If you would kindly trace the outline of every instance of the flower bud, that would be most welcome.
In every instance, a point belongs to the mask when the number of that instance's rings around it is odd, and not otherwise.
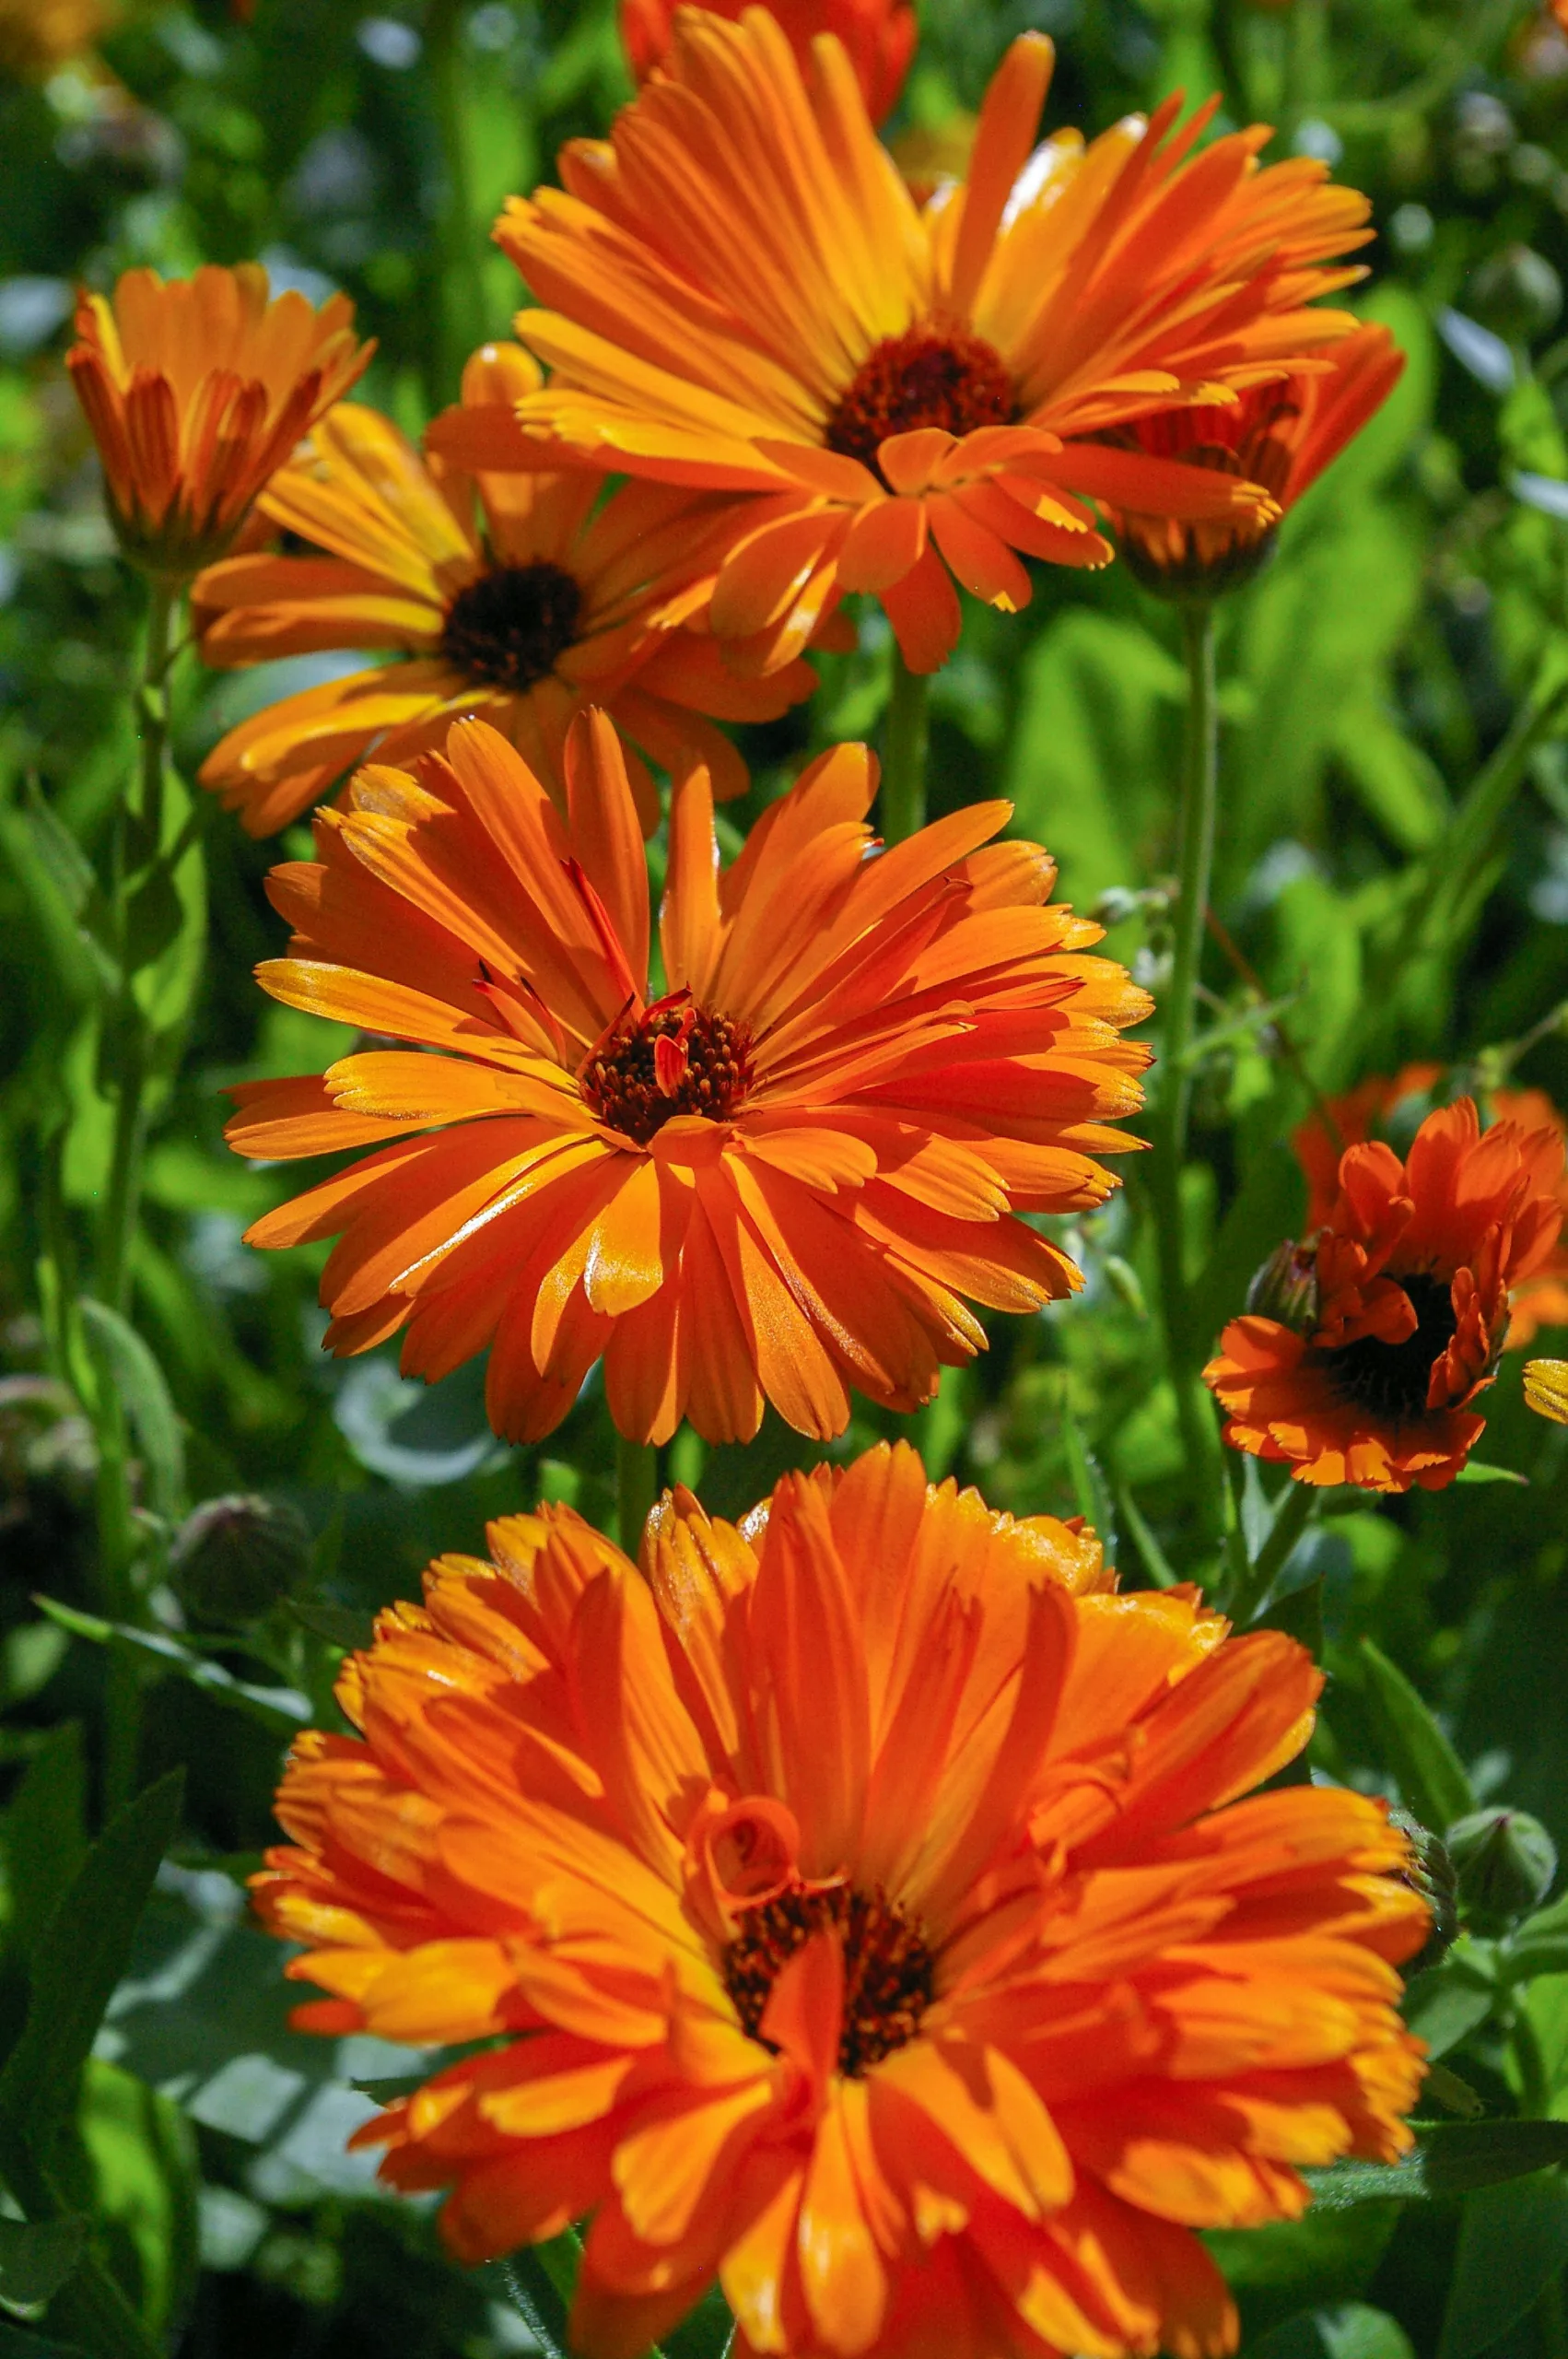
[[[1550,261],[1527,245],[1515,242],[1505,246],[1479,268],[1471,284],[1471,308],[1480,319],[1511,342],[1528,343],[1551,330],[1562,310],[1563,282]]]
[[[1246,1309],[1249,1313],[1271,1319],[1301,1334],[1309,1332],[1317,1325],[1318,1309],[1316,1255],[1312,1248],[1286,1239],[1254,1274],[1247,1291]]]
[[[1390,1805],[1389,1821],[1406,1836],[1413,1854],[1409,1868],[1399,1873],[1397,1879],[1416,1892],[1427,1905],[1432,1918],[1432,1929],[1425,1945],[1402,1969],[1407,1979],[1440,1963],[1458,1932],[1458,1913],[1455,1867],[1445,1843],[1401,1805]]]
[[[303,1518],[291,1504],[258,1495],[229,1495],[205,1501],[185,1520],[170,1551],[170,1579],[181,1603],[196,1621],[232,1625],[245,1625],[261,1617],[304,1578],[310,1561],[310,1535]]]
[[[1445,1844],[1457,1872],[1460,1906],[1467,1923],[1482,1932],[1499,1931],[1539,1904],[1550,1888],[1557,1868],[1555,1843],[1539,1821],[1526,1813],[1497,1806],[1469,1814],[1445,1830]]]

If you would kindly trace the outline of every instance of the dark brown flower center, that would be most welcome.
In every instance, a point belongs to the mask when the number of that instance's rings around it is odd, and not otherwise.
[[[727,1120],[743,1100],[752,1076],[749,1033],[743,1023],[696,1008],[685,992],[654,1004],[638,1015],[628,1013],[601,1040],[579,1072],[583,1098],[599,1120],[645,1145],[674,1114],[697,1115],[718,1121]]]
[[[1341,1401],[1376,1418],[1395,1424],[1413,1422],[1425,1415],[1432,1365],[1454,1338],[1456,1324],[1449,1282],[1428,1275],[1414,1274],[1398,1278],[1416,1313],[1417,1326],[1401,1344],[1389,1344],[1375,1337],[1365,1337],[1325,1356],[1328,1381]]]
[[[447,613],[440,650],[449,662],[469,677],[522,692],[548,675],[577,633],[582,604],[582,591],[574,577],[551,562],[543,560],[492,569],[458,592]]]
[[[916,428],[941,428],[959,437],[981,427],[1012,423],[1016,414],[1015,390],[1006,367],[990,344],[962,330],[918,326],[875,346],[834,408],[827,422],[826,447],[874,467],[883,440]]]
[[[787,1961],[817,1931],[835,1926],[842,1938],[844,1962],[844,2000],[837,2062],[840,2072],[856,2077],[914,2037],[933,1993],[935,1960],[918,1926],[880,1891],[870,1894],[841,1885],[825,1891],[790,1890],[745,1911],[739,1932],[721,1954],[723,1977],[744,2030],[756,2038],[777,1977]]]

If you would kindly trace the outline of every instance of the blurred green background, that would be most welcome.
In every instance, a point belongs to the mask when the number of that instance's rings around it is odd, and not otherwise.
[[[1287,524],[1276,565],[1223,613],[1223,800],[1214,907],[1235,949],[1204,972],[1216,1039],[1200,1074],[1186,1209],[1203,1313],[1216,1333],[1304,1203],[1287,1138],[1310,1096],[1427,1057],[1462,1082],[1500,1069],[1568,1101],[1568,747],[1546,733],[1498,829],[1456,822],[1470,785],[1568,663],[1568,36],[1531,0],[925,0],[919,57],[891,135],[974,108],[1009,36],[1040,26],[1060,49],[1048,120],[1097,130],[1178,86],[1256,119],[1372,194],[1378,233],[1363,309],[1392,326],[1410,362],[1399,393]],[[417,434],[480,335],[503,333],[521,290],[485,233],[501,198],[545,175],[563,138],[602,128],[630,89],[610,13],[518,0],[362,11],[356,0],[141,3],[88,54],[0,81],[0,1757],[5,1866],[0,2045],[16,2037],[50,1915],[99,1814],[102,1648],[35,1602],[91,1614],[92,1429],[48,1362],[41,1262],[67,1282],[104,1178],[111,1110],[98,1086],[99,1025],[64,834],[99,856],[133,758],[128,707],[142,593],[116,561],[90,446],[62,368],[74,283],[259,255],[278,285],[349,291],[380,350],[360,393]],[[489,2359],[534,2346],[499,2270],[464,2277],[440,2259],[427,2210],[381,2201],[343,2141],[404,2053],[290,2036],[276,1947],[247,1926],[238,1882],[270,1836],[269,1799],[290,1730],[324,1711],[336,1655],[439,1550],[480,1547],[486,1519],[549,1495],[609,1520],[614,1446],[596,1384],[540,1451],[494,1443],[474,1368],[429,1391],[401,1382],[389,1352],[334,1366],[318,1353],[317,1251],[251,1255],[240,1231],[299,1178],[241,1164],[220,1146],[224,1084],[322,1066],[330,1028],[263,1000],[249,968],[282,945],[261,881],[281,851],[208,826],[208,951],[180,1083],[158,1110],[134,1308],[173,1402],[177,1460],[142,1430],[143,1506],[169,1520],[214,1496],[265,1495],[271,1520],[176,1564],[146,1677],[144,1778],[184,1766],[184,1818],[85,2083],[78,2163],[111,2264],[153,2334],[196,2359]],[[1500,1477],[1394,1503],[1346,1496],[1292,1561],[1289,1608],[1331,1672],[1317,1766],[1417,1802],[1364,1633],[1439,1713],[1476,1795],[1520,1803],[1568,1845],[1568,1434],[1527,1417],[1512,1359],[1492,1395],[1483,1456]],[[1111,923],[1110,948],[1159,990],[1184,686],[1176,625],[1117,569],[1094,580],[1041,570],[1022,619],[969,608],[961,652],[933,686],[933,807],[1003,792],[1059,859],[1066,897]],[[926,1458],[1018,1511],[1089,1512],[1132,1582],[1200,1569],[1152,1315],[1153,1245],[1137,1183],[1075,1234],[1090,1284],[1072,1308],[994,1326],[992,1352],[920,1421]],[[1470,2201],[1356,2205],[1226,2247],[1254,2349],[1275,2359],[1537,2358],[1568,2351],[1542,2294],[1568,2258],[1568,2221],[1510,2215],[1482,2237]],[[878,731],[889,651],[872,616],[856,654],[825,659],[814,704],[747,738],[755,813],[814,744]],[[1424,1993],[1435,2044],[1489,2109],[1519,2102],[1506,2011],[1452,1973]],[[224,727],[352,656],[177,681],[177,751],[187,776]],[[731,1513],[813,1450],[772,1421],[748,1451],[676,1444],[674,1470]],[[1530,1984],[1549,2109],[1568,2119],[1568,1971]],[[59,2352],[36,2300],[10,2299],[0,2243],[0,2359]],[[839,1447],[850,1452],[891,1425],[866,1413]],[[28,9],[0,0],[3,54]]]

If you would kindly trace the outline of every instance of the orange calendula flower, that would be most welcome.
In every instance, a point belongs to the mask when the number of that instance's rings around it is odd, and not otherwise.
[[[803,66],[808,64],[812,41],[822,32],[836,35],[847,53],[872,122],[881,123],[896,104],[918,41],[917,14],[909,0],[779,0],[772,11]],[[621,0],[620,23],[623,43],[638,84],[669,64],[674,37],[675,0]],[[743,12],[743,0],[725,0],[722,6],[701,0],[709,12],[734,21]]]
[[[915,1451],[882,1446],[837,1475],[790,1476],[737,1529],[677,1491],[650,1516],[640,1570],[565,1509],[493,1524],[490,1560],[442,1558],[427,1574],[425,1605],[392,1607],[337,1691],[361,1738],[312,1733],[297,1743],[277,1806],[290,1838],[254,1884],[265,1922],[305,1950],[285,1970],[331,1994],[299,2011],[300,2028],[425,2043],[488,2042],[358,2131],[399,2189],[448,2189],[446,2239],[468,2261],[550,2236],[591,2212],[571,2324],[584,2359],[624,2359],[662,2334],[719,2279],[748,2354],[1169,2354],[1192,2359],[1233,2349],[1237,2322],[1220,2274],[1192,2231],[1297,2217],[1308,2201],[1299,2165],[1405,2152],[1422,2051],[1399,2022],[1398,1966],[1423,1943],[1430,1919],[1384,1805],[1340,1788],[1252,1791],[1301,1750],[1321,1681],[1304,1649],[1281,1632],[1233,1638],[1191,1588],[1117,1597],[1089,1532],[990,1513],[975,1492],[929,1488]]]
[[[1211,598],[1242,585],[1265,565],[1276,543],[1278,516],[1289,511],[1389,396],[1403,372],[1405,359],[1386,327],[1363,325],[1333,350],[1331,371],[1293,376],[1246,390],[1229,405],[1172,410],[1140,419],[1112,436],[1115,444],[1262,485],[1276,504],[1275,519],[1256,513],[1185,522],[1174,517],[1123,511],[1114,517],[1120,550],[1139,580],[1158,594],[1178,598]]]
[[[210,754],[200,775],[256,836],[278,830],[371,753],[395,765],[439,745],[457,714],[476,714],[504,732],[539,775],[556,782],[571,718],[590,699],[607,708],[623,733],[665,768],[688,756],[705,760],[720,798],[745,791],[746,766],[712,719],[771,720],[813,689],[815,675],[802,662],[766,681],[739,682],[727,668],[710,634],[683,627],[707,604],[715,574],[714,499],[653,484],[628,484],[609,495],[597,473],[456,472],[449,462],[423,459],[388,418],[359,404],[343,404],[318,425],[310,447],[272,481],[262,513],[320,553],[238,555],[205,572],[195,589],[204,661],[221,669],[325,649],[392,649],[403,659],[298,692],[240,723]],[[512,405],[542,381],[537,365],[518,346],[490,346],[468,362],[457,419],[477,457],[511,455],[522,440]],[[635,750],[628,762],[645,832],[658,824],[659,794]]]
[[[1305,1230],[1314,1231],[1328,1220],[1338,1194],[1338,1166],[1344,1148],[1376,1136],[1398,1145],[1410,1135],[1432,1094],[1443,1080],[1445,1068],[1437,1063],[1410,1063],[1391,1078],[1374,1075],[1346,1094],[1330,1099],[1295,1130],[1292,1141],[1310,1190]],[[1562,1236],[1534,1273],[1515,1284],[1504,1349],[1526,1350],[1543,1326],[1568,1324],[1568,1241]],[[1523,1132],[1552,1133],[1568,1151],[1568,1123],[1543,1091],[1497,1089],[1487,1093],[1492,1120],[1510,1121]],[[1568,1171],[1558,1188],[1558,1205],[1568,1222]]]
[[[1255,1287],[1252,1310],[1228,1325],[1205,1377],[1228,1414],[1226,1441],[1256,1456],[1290,1464],[1294,1478],[1316,1485],[1351,1484],[1383,1492],[1443,1487],[1455,1479],[1485,1426],[1471,1403],[1492,1380],[1506,1334],[1511,1290],[1539,1272],[1551,1253],[1562,1224],[1562,1135],[1501,1121],[1482,1135],[1474,1102],[1465,1097],[1427,1116],[1405,1161],[1380,1141],[1348,1147],[1340,1158],[1338,1198],[1314,1239],[1281,1250]]]
[[[310,427],[361,375],[375,347],[354,339],[352,303],[336,294],[317,311],[295,290],[270,299],[267,273],[256,263],[232,268],[205,265],[188,280],[164,282],[146,268],[123,273],[110,299],[86,291],[79,297],[69,370],[101,456],[114,527],[128,557],[146,570],[184,581],[226,550],[264,487]]]
[[[1102,931],[1049,901],[1056,871],[1039,846],[987,843],[1010,815],[1001,802],[962,811],[880,854],[866,825],[877,769],[862,746],[830,751],[763,814],[734,865],[720,873],[707,772],[689,770],[674,789],[657,986],[649,980],[650,888],[619,743],[603,714],[589,713],[568,734],[564,818],[512,747],[483,723],[460,723],[415,778],[377,766],[352,781],[345,809],[317,816],[318,862],[275,871],[272,897],[297,930],[290,957],[258,970],[281,1000],[416,1046],[346,1056],[320,1076],[242,1086],[228,1137],[244,1155],[285,1158],[375,1144],[380,1151],[257,1223],[249,1240],[273,1247],[338,1234],[322,1282],[332,1350],[351,1354],[404,1330],[404,1370],[436,1379],[487,1346],[491,1421],[508,1438],[538,1438],[558,1424],[601,1356],[611,1414],[625,1435],[664,1441],[685,1416],[712,1441],[753,1435],[766,1398],[798,1429],[825,1438],[844,1429],[852,1389],[907,1412],[934,1394],[940,1364],[962,1364],[986,1341],[967,1304],[1026,1312],[1080,1285],[1075,1265],[1018,1215],[1094,1206],[1115,1184],[1095,1156],[1138,1144],[1109,1125],[1138,1107],[1148,1050],[1119,1037],[1151,1004],[1117,965],[1085,955]]]
[[[553,373],[520,413],[545,452],[565,444],[607,466],[746,496],[710,612],[739,669],[766,669],[794,654],[844,592],[877,593],[915,671],[940,667],[960,632],[956,582],[1007,612],[1030,599],[1023,556],[1083,567],[1110,559],[1088,499],[1192,519],[1273,512],[1262,487],[1104,442],[1107,430],[1171,404],[1223,402],[1336,344],[1355,323],[1312,299],[1361,276],[1328,264],[1365,239],[1366,201],[1305,158],[1258,170],[1266,129],[1232,134],[1196,152],[1212,106],[1177,128],[1178,100],[1085,146],[1075,133],[1034,145],[1054,53],[1039,34],[1014,43],[985,98],[966,181],[921,210],[872,127],[842,48],[820,37],[807,82],[774,18],[750,8],[738,24],[683,10],[669,70],[620,115],[610,142],[573,142],[560,158],[564,187],[510,202],[495,232],[544,307],[520,313],[517,333]]]

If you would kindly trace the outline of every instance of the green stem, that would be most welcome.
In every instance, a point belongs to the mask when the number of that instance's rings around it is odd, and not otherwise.
[[[1319,1494],[1315,1486],[1293,1480],[1276,1511],[1273,1523],[1258,1555],[1244,1577],[1238,1579],[1226,1603],[1226,1611],[1236,1626],[1245,1628],[1265,1603],[1274,1584],[1308,1525],[1318,1503]]]
[[[462,365],[484,338],[486,326],[483,267],[486,225],[476,221],[462,41],[465,8],[462,0],[431,0],[427,21],[427,47],[430,88],[441,147],[443,176],[440,224],[440,381],[431,386],[432,406],[455,397]]]
[[[884,729],[880,807],[881,828],[884,842],[890,846],[912,837],[926,822],[925,780],[929,730],[929,676],[911,672],[895,641],[892,652],[893,670]]]
[[[150,1045],[146,1018],[135,989],[130,923],[131,896],[159,857],[168,743],[167,678],[179,588],[154,579],[150,592],[142,674],[135,698],[140,744],[138,792],[133,823],[120,830],[121,845],[135,845],[141,857],[127,863],[123,854],[116,861],[114,944],[119,977],[111,1023],[118,1063],[111,1168],[99,1232],[95,1277],[97,1298],[123,1314],[131,1292],[131,1262],[139,1216]],[[96,1388],[95,1416],[98,1464],[96,1496],[101,1608],[111,1621],[135,1619],[134,1573],[136,1537],[130,1482],[128,1437],[123,1402],[113,1385],[101,1376]],[[135,1790],[140,1710],[140,1675],[135,1658],[124,1646],[110,1646],[105,1662],[104,1794],[106,1811],[117,1809]]]
[[[1520,2083],[1520,2111],[1527,2118],[1544,2118],[1550,2114],[1552,2097],[1551,2083],[1537,2030],[1522,1996],[1514,2006],[1510,2029],[1510,2043]]]
[[[635,1558],[639,1549],[644,1527],[658,1492],[658,1453],[653,1444],[637,1442],[623,1436],[618,1438],[616,1465],[617,1476],[618,1526],[621,1546],[626,1555]]]
[[[1164,1001],[1159,1092],[1152,1121],[1153,1155],[1149,1174],[1169,1370],[1175,1392],[1190,1485],[1200,1500],[1207,1496],[1218,1469],[1218,1449],[1211,1412],[1199,1375],[1204,1340],[1194,1335],[1185,1262],[1181,1191],[1190,1104],[1197,989],[1211,873],[1218,798],[1218,727],[1213,616],[1211,604],[1194,602],[1182,608],[1188,695],[1178,836],[1178,885],[1171,976]]]

